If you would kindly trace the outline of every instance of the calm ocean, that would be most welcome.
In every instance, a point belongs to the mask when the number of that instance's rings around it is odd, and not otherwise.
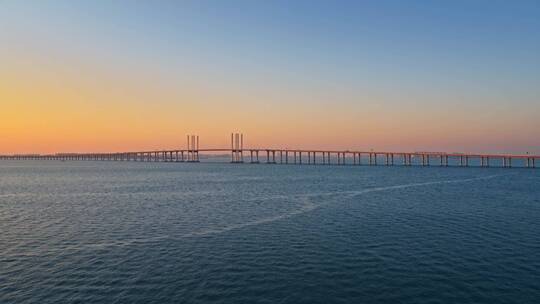
[[[540,173],[538,169],[334,166],[195,164],[110,162],[0,161],[0,303],[384,303],[540,303]]]

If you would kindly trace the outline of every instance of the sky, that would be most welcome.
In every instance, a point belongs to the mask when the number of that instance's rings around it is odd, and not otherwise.
[[[115,1],[32,1],[0,0],[0,153],[106,152],[186,148],[186,134],[199,134],[201,147],[229,147],[230,132],[244,132],[245,147],[342,149],[354,150],[519,153],[540,154],[540,1],[534,1]]]

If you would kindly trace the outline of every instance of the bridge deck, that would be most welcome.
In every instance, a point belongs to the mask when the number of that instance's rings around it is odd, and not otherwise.
[[[540,155],[488,154],[479,154],[432,152],[400,152],[378,151],[332,150],[292,149],[258,148],[243,148],[239,146],[231,148],[208,148],[198,149],[198,141],[196,145],[191,145],[189,149],[157,150],[123,152],[103,153],[69,153],[45,154],[26,154],[0,155],[0,160],[93,160],[116,161],[154,161],[177,162],[200,162],[200,154],[223,153],[230,153],[232,163],[242,163],[246,161],[252,163],[261,163],[259,155],[263,153],[263,162],[274,164],[331,164],[346,165],[344,164],[361,165],[364,159],[370,165],[395,165],[400,160],[402,165],[408,166],[413,165],[431,166],[430,162],[434,160],[441,166],[451,166],[451,159],[459,166],[468,167],[470,161],[477,160],[480,167],[489,167],[493,165],[493,160],[499,161],[498,167],[512,167],[512,161],[519,160],[523,167],[536,168],[536,163]]]

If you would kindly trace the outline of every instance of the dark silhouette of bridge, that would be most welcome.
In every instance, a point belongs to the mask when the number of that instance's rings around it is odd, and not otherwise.
[[[127,152],[103,153],[67,153],[45,154],[24,154],[0,155],[0,160],[49,160],[72,161],[125,161],[148,162],[184,162],[197,163],[201,161],[200,154],[206,154],[225,153],[230,154],[230,162],[235,164],[250,163],[313,165],[379,165],[392,166],[396,165],[407,166],[436,166],[447,167],[452,166],[467,167],[471,166],[482,167],[517,167],[536,168],[536,162],[540,159],[540,155],[491,154],[450,153],[440,152],[398,152],[376,151],[329,150],[297,149],[251,148],[244,148],[243,141],[243,134],[231,134],[231,148],[199,148],[199,135],[187,135],[187,149],[160,150]]]

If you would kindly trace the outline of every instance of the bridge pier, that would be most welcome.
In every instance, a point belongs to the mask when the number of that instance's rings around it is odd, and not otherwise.
[[[327,159],[328,165],[331,165],[331,153],[329,152],[327,152]]]
[[[266,153],[269,165],[270,164],[275,164],[276,162],[276,152],[275,150],[269,151],[271,150],[266,150]],[[270,153],[272,153],[272,157],[270,157]]]

